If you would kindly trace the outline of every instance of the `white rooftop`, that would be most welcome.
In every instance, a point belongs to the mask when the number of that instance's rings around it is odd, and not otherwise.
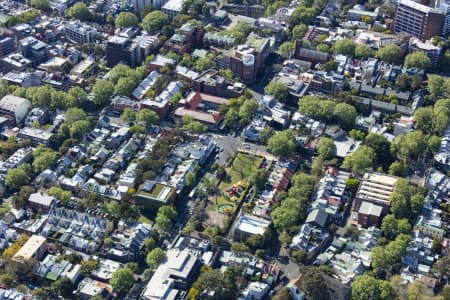
[[[241,217],[236,225],[236,229],[240,230],[239,231],[248,233],[253,234],[258,234],[263,235],[265,230],[270,224],[271,223],[267,220],[251,216],[241,216]]]

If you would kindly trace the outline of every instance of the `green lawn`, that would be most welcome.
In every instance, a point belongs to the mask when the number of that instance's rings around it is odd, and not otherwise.
[[[233,162],[232,166],[226,170],[227,172],[227,177],[220,183],[219,188],[221,192],[217,197],[217,205],[216,200],[214,195],[211,199],[210,209],[217,210],[217,206],[225,204],[231,205],[234,207],[241,201],[245,195],[248,186],[246,184],[241,192],[237,201],[234,201],[227,197],[223,195],[231,186],[237,183],[242,180],[246,180],[245,183],[248,184],[251,176],[262,164],[263,158],[258,156],[253,156],[241,153],[238,153]]]
[[[258,156],[253,156],[241,153],[238,153],[231,167],[227,169],[227,178],[221,182],[220,187],[221,191],[226,189],[240,181],[249,177],[262,165],[263,158]]]
[[[138,219],[139,222],[146,224],[151,224],[151,220],[145,216],[141,214],[139,218]]]

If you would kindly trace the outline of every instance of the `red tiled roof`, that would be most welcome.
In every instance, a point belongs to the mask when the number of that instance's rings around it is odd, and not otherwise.
[[[217,125],[222,120],[222,116],[218,113],[212,113],[214,114],[183,108],[178,108],[175,112],[174,114],[179,117],[183,117],[183,116],[187,115],[193,118],[198,121]]]
[[[195,92],[193,92],[188,95],[187,100],[186,98],[189,108],[194,109],[201,103],[199,102],[206,102],[213,103],[217,105],[225,104],[227,105],[229,104],[229,100],[225,98],[214,96],[207,94]]]

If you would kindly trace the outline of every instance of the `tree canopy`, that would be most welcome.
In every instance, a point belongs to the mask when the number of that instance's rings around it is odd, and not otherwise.
[[[329,122],[333,117],[334,110],[336,106],[336,104],[333,100],[323,99],[315,96],[311,96],[307,95],[299,99],[298,107],[299,105],[299,111],[303,114],[308,116],[316,120],[324,121],[325,122]]]
[[[395,300],[396,296],[395,292],[391,285],[386,281],[378,279],[368,275],[360,275],[362,276],[357,276],[351,285],[352,289],[352,299],[355,300]]]
[[[156,269],[163,260],[164,260],[165,256],[164,250],[161,250],[163,249],[157,247],[157,248],[152,249],[147,255],[146,258],[146,262],[149,267],[153,269]]]
[[[71,7],[66,11],[66,15],[70,16],[69,17],[77,19],[81,21],[89,21],[93,18],[92,14],[84,2],[77,2]]]
[[[145,109],[141,109],[137,114],[137,121],[142,124],[146,126],[148,126],[155,125],[159,123],[159,117],[156,112],[152,111],[154,110]]]
[[[409,183],[406,179],[401,178],[397,180],[397,181],[393,192],[390,199],[392,213],[398,218],[406,218],[412,221],[418,214],[423,205],[424,197],[421,191],[417,188]]]
[[[334,156],[336,151],[336,147],[332,139],[324,137],[322,137],[319,141],[316,147],[319,154],[320,155],[325,159],[330,159]]]
[[[31,173],[31,168],[29,164],[24,164],[16,168],[9,169],[5,177],[5,183],[7,187],[13,190],[17,190],[18,189],[22,186],[29,184],[29,183],[31,179],[29,174]]]
[[[380,47],[376,53],[376,57],[383,61],[387,63],[394,64],[395,64],[399,63],[402,56],[402,53],[400,47],[394,44],[390,44],[390,45],[384,47]]]
[[[373,167],[375,157],[375,153],[373,149],[365,145],[361,145],[350,155],[345,157],[343,164],[343,168],[351,168],[354,173],[362,173],[365,169]]]
[[[370,47],[366,45],[358,44],[355,49],[355,55],[357,58],[366,59],[373,56],[374,52]]]
[[[154,33],[159,30],[161,30],[163,26],[169,24],[169,20],[168,16],[164,13],[158,10],[156,10],[147,14],[143,19],[141,24],[144,29],[150,33]]]
[[[336,54],[340,54],[352,57],[355,55],[356,44],[350,39],[344,38],[345,39],[341,39],[337,40],[333,46],[333,52]]]
[[[421,51],[416,51],[409,54],[405,57],[405,60],[404,65],[408,68],[415,68],[423,70],[427,70],[431,65],[431,61],[427,55],[427,54]]]
[[[105,106],[111,103],[111,97],[113,96],[114,92],[114,86],[110,81],[102,80],[97,80],[93,87],[93,95],[94,93],[93,101],[96,105],[101,106]]]
[[[120,268],[113,273],[111,278],[109,282],[113,288],[118,290],[121,291],[127,291],[131,288],[134,283],[135,280],[133,272],[130,269],[126,268]]]
[[[309,205],[309,199],[314,189],[314,180],[310,175],[303,173],[296,173],[291,180],[291,186],[288,192],[288,198],[282,201],[280,206],[276,207],[272,212],[271,216],[275,227],[279,231],[283,231],[290,227],[297,225],[299,221],[304,219],[306,216],[306,212]]]
[[[275,81],[271,81],[264,89],[265,93],[271,95],[276,99],[281,102],[286,103],[288,99],[289,95],[289,93],[288,89],[285,85],[280,82]]]
[[[334,115],[338,123],[342,125],[343,127],[348,128],[353,128],[356,118],[358,114],[356,110],[353,106],[346,103],[338,103],[335,107],[334,111]]]
[[[386,246],[377,246],[372,249],[371,255],[371,259],[372,267],[377,271],[381,269],[387,271],[400,268],[401,259],[406,253],[406,248],[412,238],[409,235],[399,234],[394,241],[389,242]]]
[[[118,27],[130,27],[139,23],[138,19],[135,14],[134,14],[130,12],[121,12],[117,17],[115,20],[115,25]]]
[[[268,147],[272,152],[274,154],[278,156],[288,156],[292,154],[295,150],[296,146],[295,134],[293,130],[289,129],[277,133],[270,137],[268,141]]]
[[[295,42],[289,41],[287,41],[280,45],[279,50],[281,54],[284,58],[289,58],[294,54],[295,50]]]
[[[51,9],[50,4],[48,0],[31,0],[30,5],[30,6],[39,10],[45,11],[49,11]]]

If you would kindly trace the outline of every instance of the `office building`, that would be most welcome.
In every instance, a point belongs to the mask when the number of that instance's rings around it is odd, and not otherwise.
[[[1,57],[5,56],[14,52],[16,48],[16,37],[14,36],[12,31],[7,30],[3,29],[0,29],[0,57]],[[12,33],[11,35],[8,33]]]
[[[31,36],[30,36],[20,40],[20,44],[23,56],[31,60],[33,65],[36,66],[47,61],[49,57],[49,48],[47,44]]]
[[[184,0],[170,0],[164,4],[161,9],[161,11],[167,14],[170,20],[177,16],[180,15],[184,5]]]
[[[126,64],[132,67],[138,66],[141,62],[141,57],[138,45],[137,43],[125,37],[114,36],[109,38],[106,47],[106,58],[108,67],[113,67],[121,62]]]
[[[166,0],[133,0],[132,2],[133,6],[136,11],[143,12],[144,8],[149,5],[152,5],[155,9],[160,10],[163,5],[165,4]]]
[[[152,277],[146,286],[140,299],[150,300],[163,299],[178,299],[181,295],[181,290],[186,290],[189,285],[194,279],[200,265],[199,259],[193,254],[185,250],[171,249],[166,252],[166,260],[155,271]]]
[[[412,52],[419,51],[424,52],[430,59],[431,63],[433,67],[437,67],[444,53],[444,48],[442,45],[438,44],[435,45],[431,40],[424,41],[424,42],[416,38],[412,38],[410,41],[409,51],[412,53]]]
[[[242,95],[245,89],[245,85],[239,82],[232,82],[228,80],[221,76],[218,71],[212,69],[208,69],[196,77],[193,81],[193,90],[196,92],[208,94],[220,97],[231,98],[237,98]]]
[[[12,53],[0,59],[0,69],[3,73],[7,73],[11,71],[15,71],[20,72],[24,71],[30,67],[31,67],[32,63],[32,61],[24,57],[22,54],[18,53]]]
[[[450,0],[437,0],[436,3],[436,7],[440,7],[439,8],[442,12],[444,15],[444,21],[442,27],[442,35],[444,36],[448,36],[450,33]]]
[[[396,15],[394,23],[394,32],[404,32],[412,35],[422,40],[426,40],[432,38],[432,37],[441,35],[443,24],[444,26],[444,14],[440,9],[432,8],[411,0],[397,0]]]
[[[66,36],[69,40],[73,42],[82,44],[85,43],[91,43],[95,42],[95,37],[97,32],[95,28],[86,24],[82,23],[78,20],[70,22],[65,26],[64,31]]]
[[[261,37],[255,34],[251,34],[248,38],[246,44],[238,46],[223,53],[223,59],[226,68],[230,68],[236,76],[240,77],[243,82],[254,82],[257,74],[261,67],[263,66],[264,62],[271,52],[270,39]]]

